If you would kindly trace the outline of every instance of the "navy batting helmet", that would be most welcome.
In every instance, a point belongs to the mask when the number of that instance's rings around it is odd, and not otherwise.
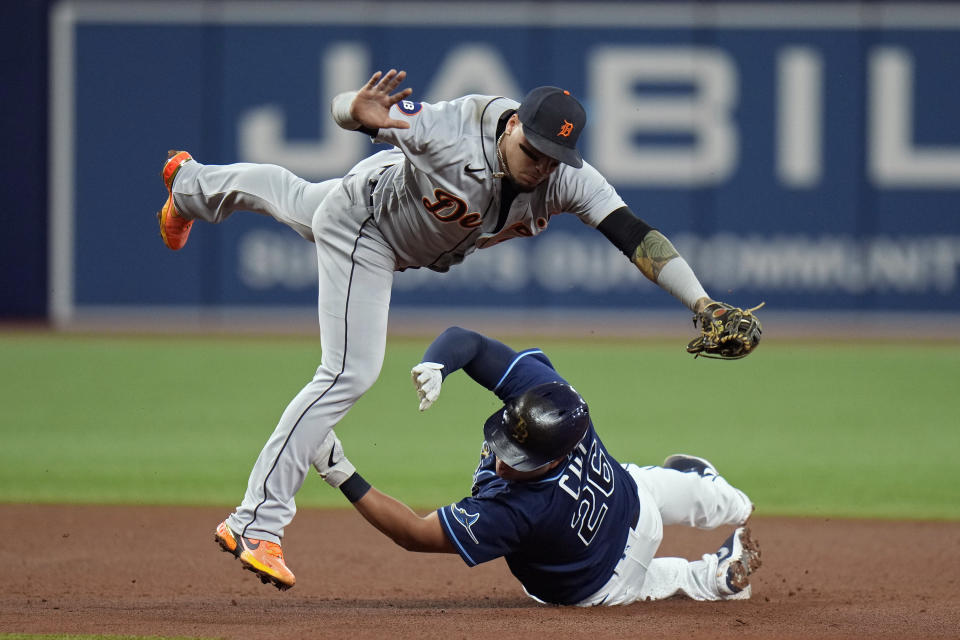
[[[512,468],[519,471],[532,471],[570,452],[586,434],[590,423],[587,405],[579,394],[568,384],[555,381],[535,386],[519,396],[508,401],[503,408],[488,418],[484,426],[485,439],[496,457]]]

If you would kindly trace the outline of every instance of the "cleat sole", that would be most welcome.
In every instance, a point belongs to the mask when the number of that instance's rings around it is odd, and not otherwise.
[[[730,581],[733,586],[739,589],[747,589],[749,586],[749,576],[762,566],[761,555],[761,551],[759,543],[751,537],[749,528],[745,528],[741,541],[743,547],[742,556],[740,560],[731,566],[732,574]]]
[[[241,559],[241,562],[244,569],[253,573],[258,577],[263,584],[271,584],[279,590],[284,591],[290,589],[293,585],[286,584],[265,571],[260,570]]]

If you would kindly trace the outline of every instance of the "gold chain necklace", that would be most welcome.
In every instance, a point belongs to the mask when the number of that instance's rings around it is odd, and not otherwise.
[[[506,130],[504,131],[497,140],[496,145],[496,149],[497,155],[502,171],[499,171],[492,174],[494,178],[501,178],[507,177],[510,173],[510,171],[506,161],[501,151],[501,142],[505,136]]]

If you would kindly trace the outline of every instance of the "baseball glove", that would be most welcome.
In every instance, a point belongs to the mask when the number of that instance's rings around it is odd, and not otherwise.
[[[744,358],[758,345],[762,332],[761,322],[753,313],[764,306],[763,302],[758,306],[745,310],[720,302],[711,302],[693,317],[694,326],[700,330],[701,335],[687,344],[687,352],[703,357],[728,360]]]

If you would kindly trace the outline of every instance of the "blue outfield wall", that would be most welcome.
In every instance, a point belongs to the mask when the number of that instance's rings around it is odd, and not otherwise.
[[[672,238],[714,296],[745,306],[763,300],[777,309],[960,311],[960,83],[960,5],[759,3],[755,5],[618,4],[506,3],[492,11],[473,4],[182,3],[75,3],[58,4],[51,17],[54,108],[64,121],[53,128],[55,261],[51,307],[62,320],[85,308],[307,306],[315,302],[314,246],[275,222],[242,212],[218,228],[199,223],[184,251],[168,252],[158,237],[154,216],[166,194],[157,175],[168,148],[188,149],[203,163],[266,162],[279,164],[312,181],[336,177],[378,147],[361,135],[338,130],[329,116],[329,99],[339,91],[359,87],[374,69],[406,68],[415,99],[433,101],[474,92],[520,97],[534,85],[553,84],[569,89],[585,103],[590,121],[581,143],[585,157],[608,177],[634,211]],[[571,216],[558,216],[548,233],[477,252],[445,276],[419,269],[397,274],[393,307],[452,306],[627,308],[676,308],[676,302],[650,283],[599,234]]]

